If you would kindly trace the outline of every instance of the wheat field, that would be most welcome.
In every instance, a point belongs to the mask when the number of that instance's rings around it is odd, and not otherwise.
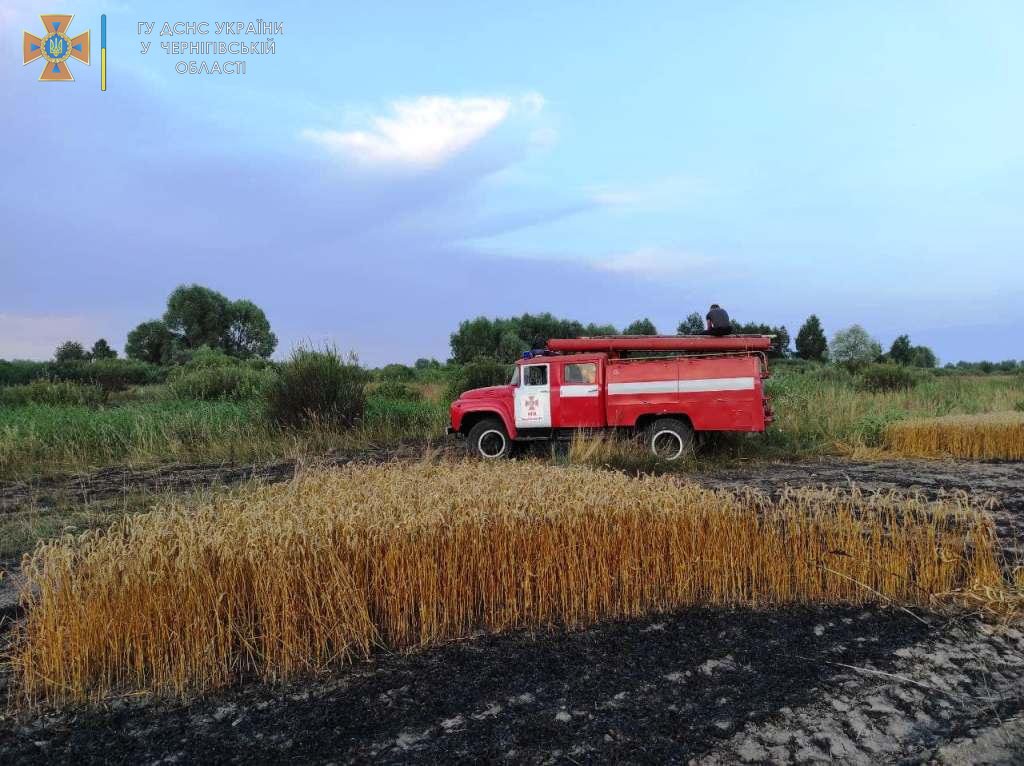
[[[577,625],[694,605],[767,607],[787,604],[884,602],[931,606],[965,592],[997,592],[1003,577],[991,521],[960,496],[937,502],[855,491],[790,491],[774,501],[753,492],[712,491],[663,477],[638,478],[581,467],[558,468],[534,463],[423,463],[306,471],[290,483],[246,486],[193,507],[180,504],[124,519],[108,530],[42,544],[24,561],[26,618],[15,636],[11,657],[18,698],[24,704],[59,704],[137,690],[184,696],[253,677],[273,681],[319,671],[367,656],[376,648],[411,649],[487,631]]]
[[[899,421],[888,426],[885,433],[885,441],[888,448],[903,455],[919,457],[949,457],[973,459],[995,459],[1018,460],[1024,459],[1024,413],[1010,412],[998,412],[973,415],[956,415]]]

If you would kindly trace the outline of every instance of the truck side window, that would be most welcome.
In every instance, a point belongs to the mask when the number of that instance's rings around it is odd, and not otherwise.
[[[596,383],[597,373],[595,363],[582,363],[580,364],[569,364],[565,365],[563,379],[565,384],[591,384]]]
[[[517,366],[514,371],[512,378],[509,385],[515,386],[519,386],[520,376],[520,368]]]
[[[525,367],[525,385],[530,386],[538,386],[547,384],[547,365],[535,365]]]

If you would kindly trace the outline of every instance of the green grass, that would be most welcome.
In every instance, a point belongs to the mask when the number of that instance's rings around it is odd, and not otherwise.
[[[1019,376],[946,376],[924,375],[915,387],[901,391],[873,392],[863,390],[855,377],[838,373],[832,368],[825,368],[818,372],[803,374],[780,374],[767,382],[767,389],[772,399],[776,422],[761,439],[734,439],[736,452],[745,456],[802,456],[826,453],[841,454],[865,448],[881,447],[885,426],[900,419],[1011,410],[1024,394],[1024,380]]]
[[[259,400],[227,401],[174,400],[168,387],[147,386],[112,396],[111,403],[97,407],[34,404],[0,408],[0,479],[81,471],[109,465],[151,465],[181,462],[246,462],[314,455],[332,449],[383,447],[441,437],[447,424],[447,410],[437,391],[420,386],[426,395],[419,400],[385,398],[370,391],[363,420],[351,428],[331,427],[315,423],[285,429],[267,423]],[[780,459],[828,454],[849,454],[881,447],[886,426],[901,419],[1012,410],[1024,400],[1024,376],[923,375],[912,389],[876,393],[862,389],[856,377],[834,367],[804,366],[794,369],[783,366],[767,384],[777,419],[766,434],[714,436],[699,460],[706,461],[758,458]]]
[[[0,408],[0,478],[18,478],[82,471],[110,465],[151,465],[181,462],[248,462],[316,454],[334,448],[378,447],[443,434],[446,412],[437,403],[382,400],[370,397],[363,422],[351,428],[331,428],[313,424],[297,428],[279,428],[266,422],[260,400],[235,402],[186,400],[130,401],[104,407],[33,405]]]

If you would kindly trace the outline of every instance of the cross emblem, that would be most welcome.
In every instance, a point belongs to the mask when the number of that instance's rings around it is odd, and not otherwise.
[[[68,58],[75,58],[87,65],[90,63],[90,34],[88,30],[71,39],[66,34],[73,18],[72,14],[51,14],[40,16],[46,31],[45,37],[38,37],[26,31],[23,35],[23,64],[28,64],[41,58],[46,61],[39,81],[74,81],[73,77],[67,63]]]

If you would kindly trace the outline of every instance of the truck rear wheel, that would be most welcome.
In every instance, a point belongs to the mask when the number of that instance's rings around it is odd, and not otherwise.
[[[685,421],[675,418],[659,418],[644,430],[644,442],[656,458],[667,461],[674,461],[693,453],[694,445],[694,432],[692,427]]]
[[[487,460],[495,460],[509,457],[512,445],[504,426],[500,420],[493,418],[488,418],[477,423],[471,428],[467,437],[467,446],[472,454]]]

